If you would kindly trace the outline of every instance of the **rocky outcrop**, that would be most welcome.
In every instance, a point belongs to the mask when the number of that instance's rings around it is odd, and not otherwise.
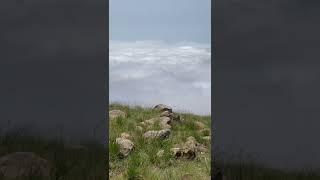
[[[113,110],[109,111],[109,116],[110,120],[111,120],[115,119],[119,117],[126,118],[127,116],[128,115],[124,112],[120,110]]]
[[[49,179],[50,175],[51,167],[48,161],[31,152],[16,152],[4,156],[0,158],[0,176],[4,177],[5,178],[18,178],[18,179],[30,177],[40,177],[44,179]]]
[[[171,133],[171,130],[169,129],[162,129],[164,130],[156,131],[148,131],[145,133],[144,133],[143,137],[149,139],[157,138],[164,139],[168,138]]]

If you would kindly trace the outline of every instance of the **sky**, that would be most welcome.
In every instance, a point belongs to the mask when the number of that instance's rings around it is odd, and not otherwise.
[[[316,141],[320,136],[319,125],[320,112],[319,105],[320,97],[319,92],[320,88],[319,37],[320,26],[318,22],[320,2],[315,0],[306,1],[302,0],[283,0],[279,1],[259,0],[247,0],[239,1],[226,0],[222,1],[216,1],[214,15],[216,59],[215,64],[214,114],[216,133],[216,151],[237,152],[241,149],[250,154],[258,155],[258,160],[274,167],[289,168],[320,168],[320,144]]]
[[[193,42],[210,44],[211,36],[211,19],[211,0],[164,0],[160,1],[156,0],[141,0],[137,1],[123,0],[110,0],[109,4],[110,38],[111,40],[132,41],[141,41],[150,40],[174,42],[190,41]]]
[[[211,50],[210,46],[211,36],[210,9],[211,5],[209,0],[198,1],[196,0],[179,0],[173,1],[169,0],[159,1],[142,0],[140,1],[116,0],[110,0],[110,17],[109,66],[109,97],[111,102],[118,102],[135,105],[152,106],[161,103],[171,106],[177,111],[185,111],[203,115],[211,114]]]

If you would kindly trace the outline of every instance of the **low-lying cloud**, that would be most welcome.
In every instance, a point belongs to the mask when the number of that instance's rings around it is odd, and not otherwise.
[[[134,105],[150,106],[160,103],[168,104],[178,111],[183,111],[192,112],[198,114],[210,114],[211,108],[211,52],[210,45],[185,42],[170,44],[159,41],[142,41],[132,42],[110,41],[109,58],[109,94],[110,102],[119,102]]]

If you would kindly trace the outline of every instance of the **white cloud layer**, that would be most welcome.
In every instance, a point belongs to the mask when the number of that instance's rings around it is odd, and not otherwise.
[[[133,105],[137,105],[148,106],[163,103],[172,106],[177,111],[183,111],[192,112],[198,114],[210,114],[211,110],[211,50],[210,45],[200,44],[187,42],[183,42],[175,44],[170,44],[159,41],[144,41],[130,42],[110,41],[109,58],[109,96],[110,102],[120,102]]]

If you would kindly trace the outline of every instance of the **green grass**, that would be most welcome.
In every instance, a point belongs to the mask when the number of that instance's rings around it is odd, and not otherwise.
[[[110,179],[120,180],[125,179],[152,179],[157,180],[178,179],[187,174],[191,174],[193,179],[210,179],[210,149],[209,152],[199,156],[194,160],[180,160],[173,157],[170,150],[175,144],[179,144],[186,141],[189,136],[192,136],[196,138],[198,142],[203,142],[202,137],[196,130],[193,121],[200,121],[210,128],[211,118],[210,116],[199,116],[188,113],[179,113],[184,120],[184,122],[180,124],[173,124],[172,131],[168,139],[164,140],[158,140],[148,141],[142,138],[143,132],[138,131],[134,128],[141,122],[155,117],[159,117],[160,112],[156,111],[151,108],[144,108],[137,106],[132,107],[119,104],[110,104],[109,110],[119,109],[127,113],[127,118],[119,118],[109,121],[109,173]],[[119,149],[115,144],[115,140],[123,132],[129,133],[134,144],[135,148],[129,155],[128,157],[123,159],[118,156]],[[162,157],[158,157],[156,153],[160,150],[164,150],[164,153]],[[156,124],[149,130],[160,129],[159,125]]]
[[[48,160],[53,167],[51,177],[52,180],[85,180],[106,179],[106,148],[99,144],[90,142],[83,143],[83,149],[78,148],[71,148],[65,145],[62,141],[58,140],[43,139],[39,137],[29,136],[18,131],[16,132],[8,133],[0,138],[0,157],[10,153],[17,152],[33,152],[45,159]],[[40,178],[31,177],[29,178],[22,178],[25,179],[31,179],[35,180]]]

